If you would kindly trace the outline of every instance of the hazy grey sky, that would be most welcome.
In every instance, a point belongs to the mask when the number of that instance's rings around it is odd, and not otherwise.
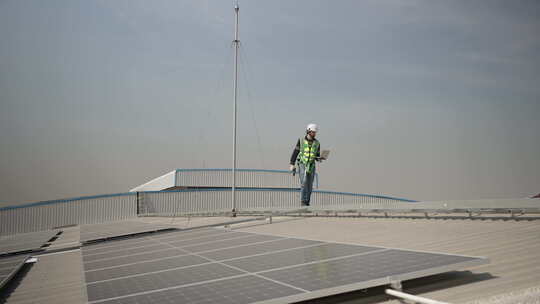
[[[523,197],[540,192],[540,1],[455,1],[373,0],[357,1],[273,0],[246,0],[240,2],[241,71],[239,109],[239,168],[286,169],[292,148],[308,122],[319,123],[321,145],[332,150],[331,159],[320,167],[321,189],[382,194],[421,200],[499,198]],[[0,6],[0,203],[4,204],[124,191],[176,168],[223,168],[231,166],[233,48],[233,1],[166,1],[120,0],[0,1]]]

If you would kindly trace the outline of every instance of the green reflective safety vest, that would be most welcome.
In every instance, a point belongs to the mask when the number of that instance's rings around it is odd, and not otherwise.
[[[300,149],[297,160],[299,163],[303,164],[306,169],[306,173],[312,173],[315,166],[315,161],[320,144],[316,138],[311,143],[304,137],[299,138],[300,144]]]

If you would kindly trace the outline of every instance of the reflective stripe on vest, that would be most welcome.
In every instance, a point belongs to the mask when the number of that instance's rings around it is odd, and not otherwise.
[[[300,149],[298,159],[300,163],[304,164],[309,174],[314,166],[315,160],[319,146],[318,140],[314,139],[311,143],[304,138],[300,138]]]

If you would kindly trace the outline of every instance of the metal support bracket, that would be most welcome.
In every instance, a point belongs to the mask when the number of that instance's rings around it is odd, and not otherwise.
[[[391,282],[390,285],[391,288],[399,291],[402,291],[402,285],[401,281],[393,281],[395,282]]]

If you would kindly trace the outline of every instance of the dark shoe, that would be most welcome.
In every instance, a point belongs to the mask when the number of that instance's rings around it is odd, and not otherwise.
[[[309,202],[301,202],[301,205],[304,206],[310,206]]]

